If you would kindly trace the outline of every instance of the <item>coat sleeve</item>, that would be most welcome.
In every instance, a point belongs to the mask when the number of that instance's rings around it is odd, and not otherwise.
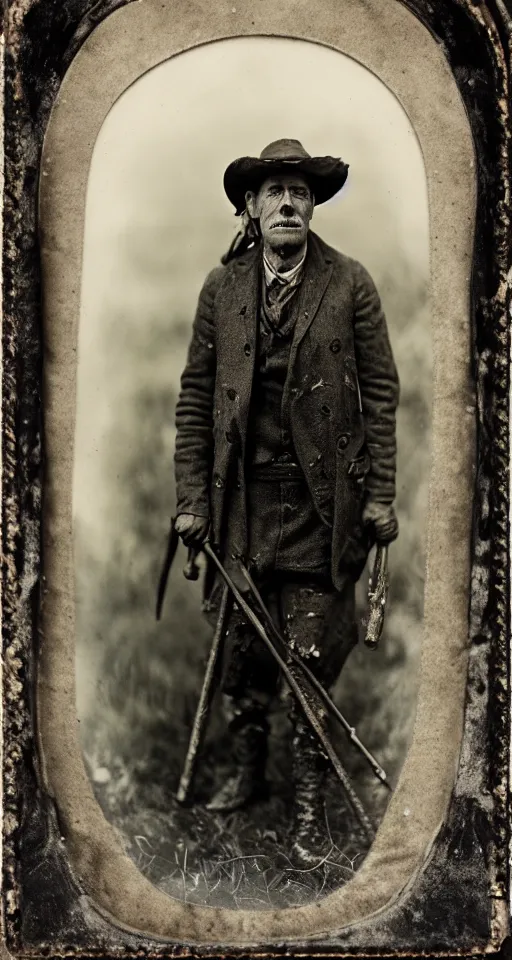
[[[176,484],[177,514],[188,513],[207,518],[210,512],[209,493],[213,460],[213,412],[216,366],[215,332],[213,313],[214,299],[223,268],[217,268],[208,275],[201,291],[194,321],[186,365],[181,378],[180,392],[176,408],[175,476]]]
[[[396,471],[396,410],[399,398],[399,380],[390,344],[386,321],[375,285],[369,274],[361,264],[356,263],[354,275],[354,328],[356,361],[367,447],[371,462],[366,484],[366,490],[369,497],[383,503],[393,503],[396,491],[395,477]]]

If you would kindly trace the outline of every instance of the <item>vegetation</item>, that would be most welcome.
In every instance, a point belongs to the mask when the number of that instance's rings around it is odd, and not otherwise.
[[[75,515],[78,634],[77,660],[82,744],[87,767],[106,817],[119,828],[129,854],[149,878],[172,897],[214,905],[262,908],[309,903],[348,880],[367,850],[334,779],[329,784],[327,828],[333,848],[322,866],[313,871],[294,871],[286,857],[290,800],[288,730],[285,705],[280,699],[273,712],[269,775],[273,788],[270,799],[247,811],[222,817],[208,813],[201,804],[230,765],[229,747],[218,702],[214,705],[197,786],[198,805],[184,811],[174,800],[212,633],[200,613],[200,584],[187,583],[180,572],[186,556],[180,552],[173,571],[161,623],[154,621],[155,594],[174,500],[172,473],[173,415],[178,387],[176,373],[182,362],[189,335],[189,322],[158,317],[142,330],[123,325],[123,316],[111,317],[105,341],[118,366],[130,374],[115,381],[116,410],[101,445],[102,476],[108,504],[100,539]],[[399,419],[398,508],[402,534],[389,551],[392,576],[385,633],[378,650],[372,653],[360,642],[333,691],[338,704],[395,783],[411,737],[417,687],[423,599],[425,525],[429,462],[430,335],[424,284],[404,261],[399,290],[393,277],[376,278],[384,300],[402,385]],[[377,823],[385,809],[387,796],[341,733],[335,739],[358,793]],[[359,610],[363,627],[366,579],[359,585]]]

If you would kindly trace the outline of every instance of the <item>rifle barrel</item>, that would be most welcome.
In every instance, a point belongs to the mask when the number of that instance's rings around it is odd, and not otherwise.
[[[380,782],[390,790],[392,789],[390,785],[385,771],[358,737],[355,728],[351,726],[307,664],[292,650],[288,646],[284,638],[278,630],[264,602],[258,589],[246,567],[241,563],[241,570],[269,628],[282,647],[286,648],[290,657],[302,670],[327,707],[339,722],[354,744],[367,761]]]

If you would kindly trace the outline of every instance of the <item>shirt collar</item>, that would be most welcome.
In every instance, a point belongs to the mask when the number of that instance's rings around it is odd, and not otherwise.
[[[297,265],[287,271],[277,272],[267,258],[265,252],[263,252],[263,260],[266,283],[268,287],[276,278],[280,284],[285,285],[298,282],[298,280],[302,271],[307,251],[305,251],[303,256]]]

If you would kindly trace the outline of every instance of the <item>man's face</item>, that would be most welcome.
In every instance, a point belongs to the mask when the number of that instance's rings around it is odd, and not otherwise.
[[[302,247],[306,240],[309,224],[313,214],[314,200],[307,181],[300,175],[285,174],[267,178],[256,194],[249,191],[246,195],[247,210],[252,218],[259,218],[261,232],[265,243],[276,249],[287,247]]]

